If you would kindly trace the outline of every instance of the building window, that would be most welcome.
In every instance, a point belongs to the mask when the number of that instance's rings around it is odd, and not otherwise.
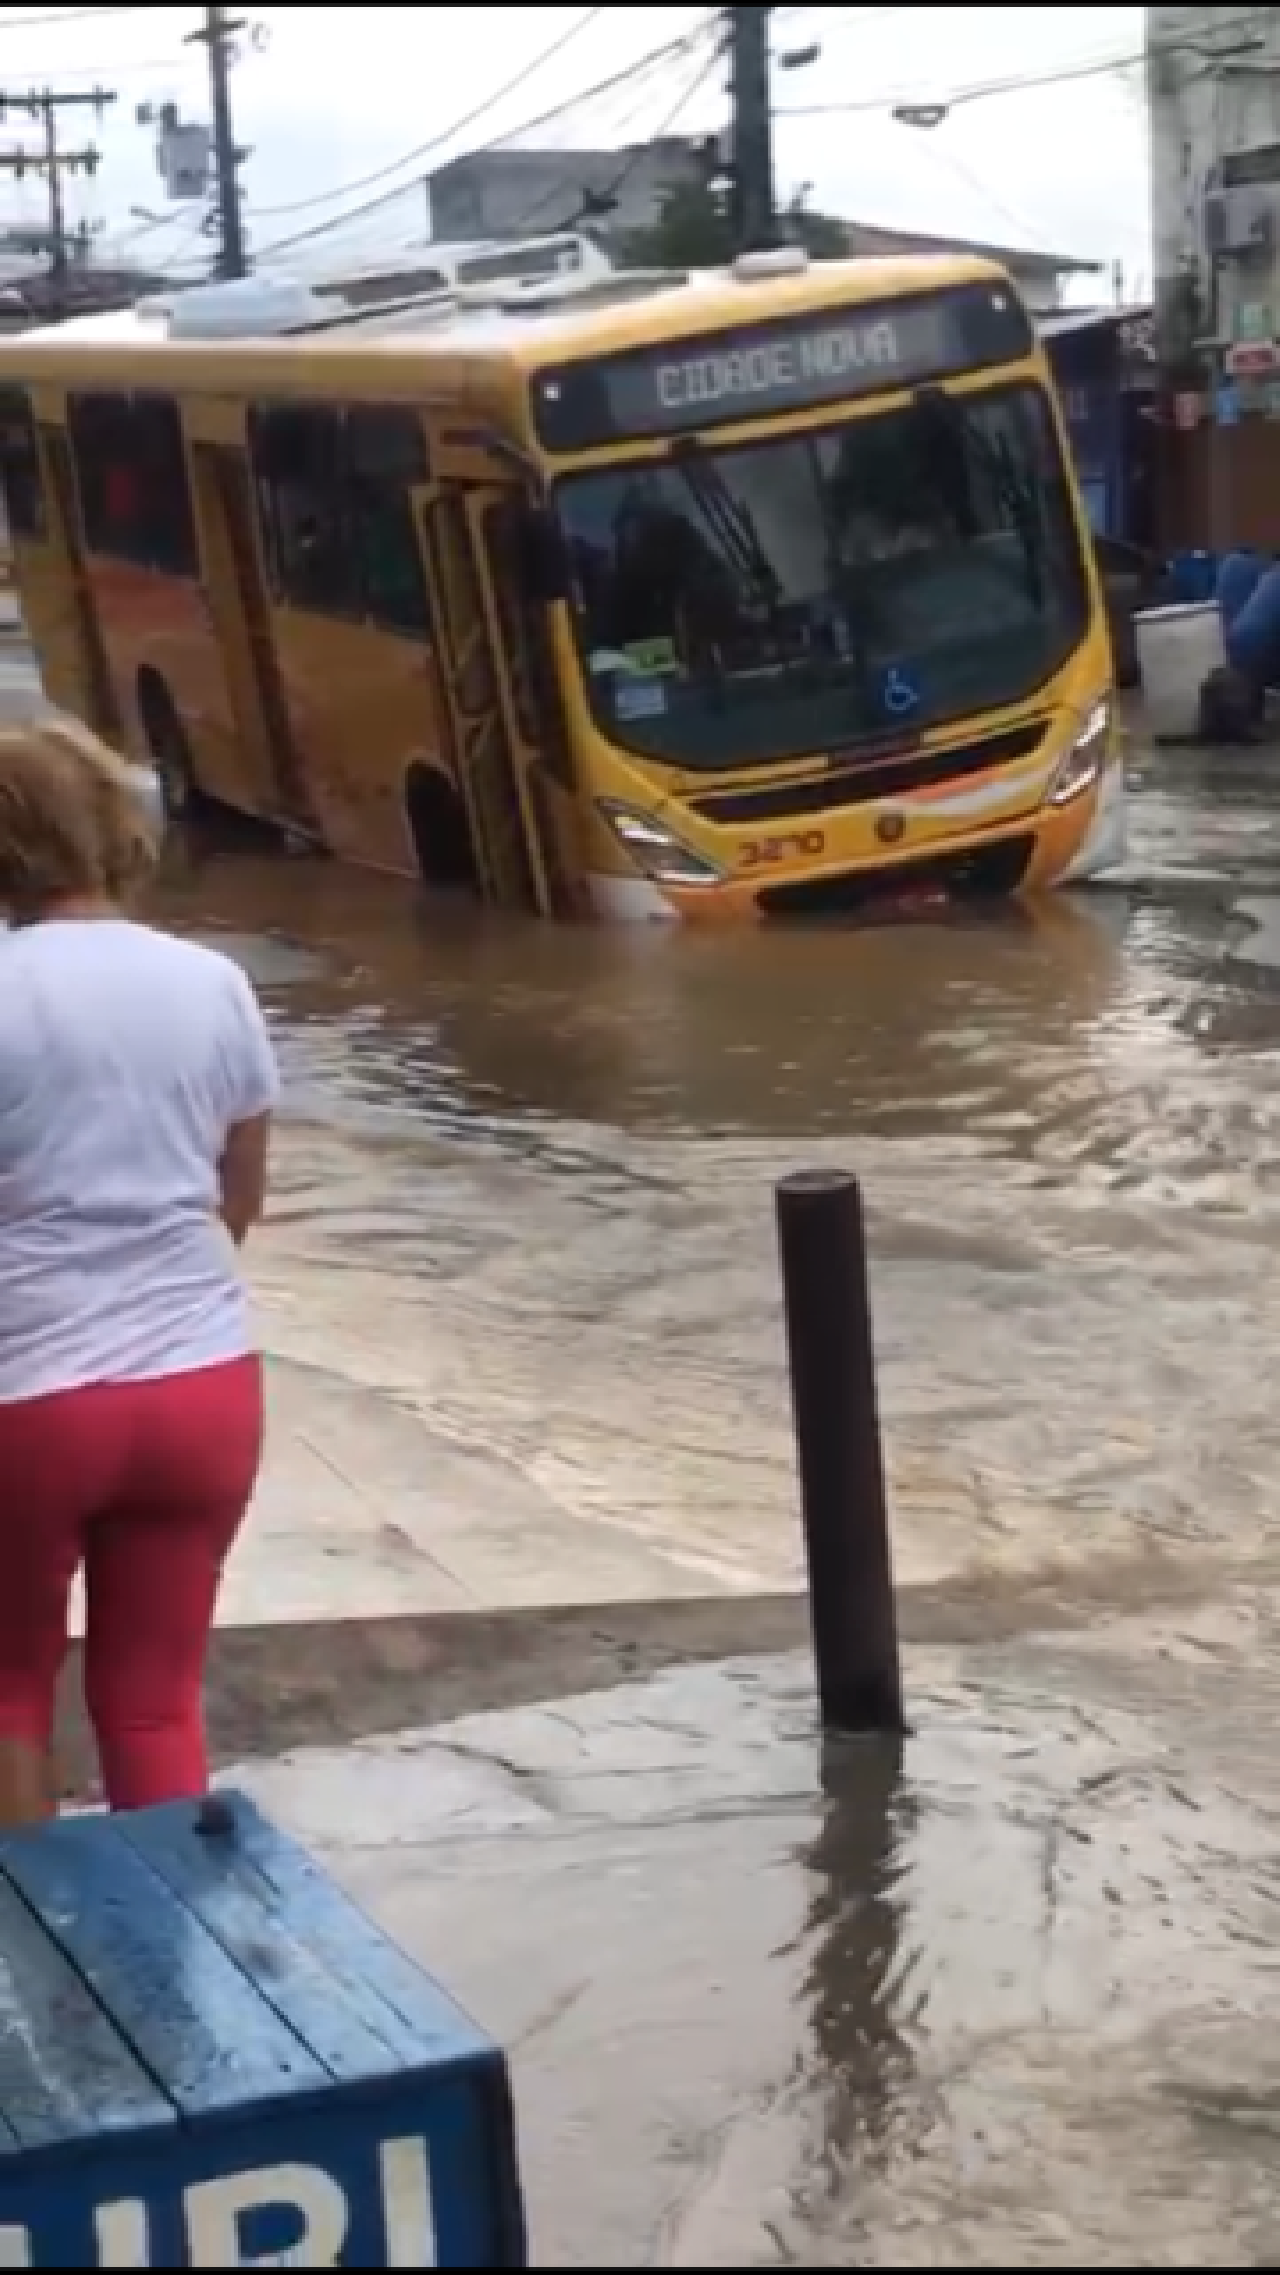
[[[259,409],[251,423],[251,449],[271,581],[278,595],[300,610],[379,624],[386,629],[422,635],[428,623],[424,578],[410,490],[427,479],[426,451],[417,417],[408,410],[302,406]]]
[[[162,396],[101,394],[71,397],[68,406],[68,423],[87,551],[177,577],[198,575],[198,552],[179,412],[173,400]]]
[[[41,541],[46,533],[46,518],[36,429],[29,399],[22,391],[0,391],[0,480],[10,536]]]

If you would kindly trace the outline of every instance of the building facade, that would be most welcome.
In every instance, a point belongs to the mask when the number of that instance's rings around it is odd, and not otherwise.
[[[432,237],[451,243],[540,235],[587,224],[606,246],[656,226],[669,191],[706,182],[708,167],[707,141],[669,135],[642,146],[603,150],[503,150],[467,155],[438,170],[428,182]],[[1058,308],[1066,278],[1095,270],[1097,265],[1065,256],[859,222],[846,224],[850,255],[944,252],[985,254],[1007,267],[1031,308],[1038,312]]]
[[[1280,8],[1229,7],[1149,7],[1146,11],[1146,61],[1156,352],[1162,381],[1160,517],[1166,542],[1226,550],[1242,544],[1280,547]]]
[[[1167,365],[1193,368],[1198,352],[1208,378],[1265,376],[1268,344],[1280,340],[1280,8],[1239,9],[1218,7],[1151,7],[1147,8],[1146,75],[1149,129],[1151,211],[1158,346]]]
[[[659,221],[668,191],[706,178],[705,143],[669,135],[643,145],[605,150],[494,150],[461,157],[431,174],[428,185],[432,237],[449,242],[542,235],[589,222],[603,239],[651,228]]]

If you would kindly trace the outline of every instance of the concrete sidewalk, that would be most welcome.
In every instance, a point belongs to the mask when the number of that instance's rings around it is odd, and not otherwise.
[[[896,2265],[1155,2266],[1275,2264],[1280,2252],[1280,2182],[1275,2159],[1280,1910],[1273,1746],[1251,1734],[1275,1723],[1193,1636],[1152,1648],[1136,1679],[1134,1636],[912,1657],[917,1733],[905,1751],[851,1748],[819,1768],[805,1664],[766,1659],[681,1670],[615,1691],[243,1768],[237,1775],[505,2043],[513,2057],[537,2265]]]
[[[707,1570],[697,1551],[696,1524],[685,1557],[575,1512],[544,1487],[487,1449],[458,1442],[397,1400],[324,1370],[277,1359],[268,1364],[268,1438],[264,1473],[255,1508],[229,1572],[220,1614],[223,1625],[616,1602],[707,1594]]]
[[[263,1472],[253,1509],[230,1561],[219,1604],[218,1625],[231,1629],[694,1599],[751,1590],[754,1576],[745,1570],[736,1590],[699,1554],[696,1523],[689,1521],[689,1553],[653,1545],[592,1515],[583,1517],[494,1453],[453,1440],[396,1400],[321,1369],[277,1359],[267,1362],[268,1430]],[[83,1632],[83,1606],[76,1601],[72,1632]]]
[[[220,1624],[382,1618],[400,1613],[442,1613],[707,1595],[707,1566],[691,1523],[687,1555],[664,1548],[576,1512],[491,1450],[455,1440],[399,1400],[320,1369],[277,1359],[268,1364],[268,1443],[257,1503],[227,1577]],[[743,1571],[743,1587],[763,1582]]]

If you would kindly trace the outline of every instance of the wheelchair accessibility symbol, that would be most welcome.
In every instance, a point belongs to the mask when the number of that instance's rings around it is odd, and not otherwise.
[[[917,689],[898,667],[891,667],[886,673],[882,687],[882,701],[885,712],[893,718],[905,718],[918,707],[921,699]]]

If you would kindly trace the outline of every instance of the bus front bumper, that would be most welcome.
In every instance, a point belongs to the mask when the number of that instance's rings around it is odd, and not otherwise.
[[[1119,865],[1126,857],[1126,807],[1122,764],[1118,757],[1109,761],[1088,793],[1064,808],[1045,803],[948,837],[930,836],[913,846],[885,839],[882,856],[841,860],[792,858],[717,875],[707,866],[704,878],[680,874],[682,862],[692,869],[702,858],[683,845],[664,817],[647,822],[648,851],[656,873],[591,877],[594,909],[609,922],[676,921],[723,924],[775,916],[855,912],[870,905],[926,899],[999,898],[1083,882]],[[675,858],[665,875],[653,847],[669,835]],[[785,828],[777,839],[761,841],[767,848],[792,849]]]

